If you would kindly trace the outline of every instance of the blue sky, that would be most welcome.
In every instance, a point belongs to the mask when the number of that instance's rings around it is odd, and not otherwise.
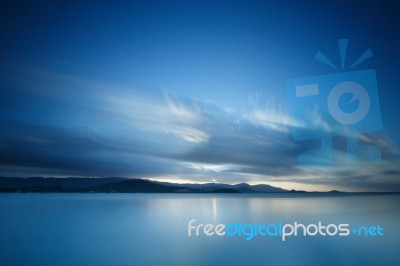
[[[108,2],[75,2],[55,3],[48,1],[1,3],[0,14],[0,176],[118,176],[187,182],[266,183],[290,189],[321,190],[340,189],[352,191],[388,191],[400,189],[398,103],[399,92],[397,79],[400,66],[399,9],[394,2],[322,1],[281,1],[274,3],[255,1],[135,1],[128,3]],[[380,163],[354,165],[343,162],[345,137],[334,138],[335,164],[329,167],[303,168],[298,165],[299,153],[321,144],[318,139],[303,142],[293,141],[291,131],[300,124],[291,117],[286,85],[289,79],[338,73],[313,58],[321,50],[335,65],[341,65],[337,39],[349,39],[346,60],[347,67],[369,47],[374,56],[352,70],[376,69],[383,130],[358,135],[360,141],[374,145],[383,154]]]

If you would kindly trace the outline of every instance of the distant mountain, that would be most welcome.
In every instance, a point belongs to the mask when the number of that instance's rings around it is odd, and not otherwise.
[[[272,193],[289,192],[286,190],[281,188],[275,187],[269,185],[263,184],[254,185],[250,185],[246,183],[239,183],[241,184],[232,185],[231,187],[238,190],[243,193]]]
[[[169,193],[190,192],[197,192],[197,191],[187,188],[179,186],[169,185],[164,185],[153,182],[148,180],[140,179],[131,179],[118,182],[105,184],[101,185],[94,189],[94,191],[99,192],[110,192],[133,193]]]
[[[214,183],[196,184],[183,184],[155,181],[144,179],[131,179],[118,177],[96,178],[72,177],[63,178],[47,177],[31,177],[27,178],[13,177],[0,177],[0,192],[44,192],[73,193],[77,192],[86,193],[90,192],[93,193],[279,193],[295,194],[304,193],[315,195],[344,195],[348,194],[355,195],[359,195],[366,194],[366,192],[350,193],[334,190],[327,192],[310,192],[295,190],[288,190],[264,184],[252,185],[245,183],[233,184]],[[370,192],[369,194],[388,194],[386,193]]]
[[[103,178],[88,178],[72,177],[62,178],[46,177],[48,178],[40,177],[21,178],[19,177],[0,177],[0,188],[18,188],[29,187],[52,186],[59,186],[67,188],[91,188],[99,186],[105,184],[109,183],[113,183],[123,181],[128,179],[126,178],[113,177]]]
[[[284,189],[263,184],[255,185],[250,185],[246,183],[242,183],[233,185],[220,183],[216,183],[194,184],[173,184],[173,183],[153,181],[153,182],[164,185],[169,186],[171,185],[185,187],[189,188],[203,192],[211,192],[216,190],[220,190],[227,189],[232,190],[243,193],[270,193],[289,192]]]
[[[268,193],[287,192],[287,190],[267,185],[251,185],[244,183],[233,185],[218,183],[194,184],[179,184],[164,182],[152,181],[144,179],[131,179],[115,177],[103,178],[85,178],[75,177],[61,178],[47,177],[49,178],[39,177],[22,178],[16,177],[0,177],[0,192],[88,192],[111,193],[115,192],[120,193]]]

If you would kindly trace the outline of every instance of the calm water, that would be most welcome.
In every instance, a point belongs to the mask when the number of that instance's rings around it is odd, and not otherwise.
[[[162,194],[0,194],[0,265],[175,265],[366,265],[400,265],[400,195],[379,196],[329,197],[274,197],[251,195]],[[284,242],[278,237],[257,237],[248,242],[242,237],[188,237],[187,232],[187,223],[194,218],[199,223],[223,223],[228,224],[233,222],[252,223],[262,222],[267,223],[277,222],[292,223],[296,221],[303,223],[348,223],[352,225],[381,225],[384,229],[384,236],[369,237],[352,235],[348,237],[304,237],[290,238]]]

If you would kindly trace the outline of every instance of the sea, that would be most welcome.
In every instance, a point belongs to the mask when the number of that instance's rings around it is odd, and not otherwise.
[[[0,193],[0,265],[138,265],[196,266],[205,265],[308,265],[400,265],[400,195],[316,194],[303,193],[247,194],[186,194],[60,193]],[[340,224],[349,230],[347,235],[340,235],[337,228]],[[329,227],[329,234],[321,235],[319,225]],[[288,233],[298,224],[297,235]],[[285,224],[285,236],[282,240],[282,229]]]

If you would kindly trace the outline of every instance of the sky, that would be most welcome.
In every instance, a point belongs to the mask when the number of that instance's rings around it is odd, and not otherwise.
[[[400,159],[399,95],[398,80],[400,65],[400,6],[394,1],[190,1],[64,1],[2,1],[0,7],[0,176],[106,177],[113,176],[179,182],[264,183],[288,189],[366,191],[400,191]],[[327,116],[327,95],[334,86],[326,87],[327,94],[321,94],[307,114],[302,114],[306,109],[291,96],[290,80],[312,79],[317,83],[327,79],[340,83],[347,72],[375,70],[376,76],[370,74],[359,77],[375,80],[362,85],[375,91],[369,98],[371,108],[361,127],[339,124]],[[322,164],[303,165],[300,158],[303,153],[324,146],[320,135],[332,141],[332,158]],[[348,135],[353,135],[364,148],[357,150],[359,154],[376,158],[373,162],[366,160],[354,163],[348,160]],[[343,96],[338,103],[350,113],[362,105],[362,99]],[[373,56],[354,67],[350,67],[368,48]],[[335,69],[315,59],[318,51],[339,68]],[[346,54],[341,58],[338,39],[348,40]],[[296,138],[296,129],[301,132],[312,131],[314,137]],[[314,159],[326,159],[326,153],[317,154]],[[358,76],[349,75],[358,81]]]

